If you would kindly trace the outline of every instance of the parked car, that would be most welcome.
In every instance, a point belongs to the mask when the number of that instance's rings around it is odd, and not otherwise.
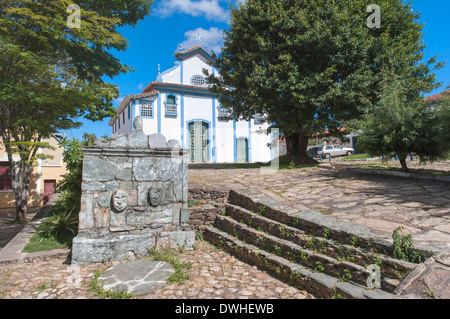
[[[319,155],[319,151],[321,151],[323,147],[311,147],[311,148],[307,150],[307,155],[313,158],[318,157]]]
[[[319,153],[323,158],[327,158],[337,156],[348,156],[353,154],[355,149],[351,148],[346,148],[340,145],[336,144],[332,145],[328,145],[324,146],[322,150]]]

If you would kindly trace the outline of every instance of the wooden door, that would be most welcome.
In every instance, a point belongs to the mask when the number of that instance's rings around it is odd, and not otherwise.
[[[54,193],[56,184],[56,180],[44,180],[44,191],[43,204],[45,205],[49,200],[53,193]]]
[[[200,121],[194,121],[189,124],[190,158],[191,162],[209,162],[209,149],[210,145],[209,136],[209,126],[207,123]]]
[[[237,154],[236,158],[237,162],[248,162],[248,140],[245,138],[238,138],[236,142],[236,149]]]

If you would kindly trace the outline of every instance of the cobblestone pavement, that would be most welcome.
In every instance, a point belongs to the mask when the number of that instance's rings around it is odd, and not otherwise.
[[[429,246],[441,249],[450,249],[450,186],[447,182],[352,173],[343,168],[317,167],[290,170],[266,171],[257,168],[223,169],[215,169],[211,166],[198,166],[192,165],[189,170],[189,187],[199,187],[214,188],[222,190],[236,189],[259,192],[299,211],[312,210],[336,217],[338,220],[361,224],[383,232],[387,238],[391,238],[393,230],[400,226],[405,226],[405,233],[411,233],[415,244],[423,246]],[[449,162],[440,166],[441,170],[450,166]]]
[[[177,256],[181,262],[191,262],[193,267],[189,270],[190,278],[184,284],[169,284],[154,293],[141,296],[138,299],[212,299],[216,298],[233,299],[265,299],[274,298],[297,299],[314,298],[305,292],[294,288],[249,265],[242,262],[204,241],[197,241],[195,250],[182,252]],[[0,298],[7,299],[15,298],[26,299],[96,299],[95,294],[88,289],[96,270],[102,271],[106,269],[107,265],[103,264],[84,265],[77,268],[66,263],[64,259],[54,259],[56,260],[0,266]]]

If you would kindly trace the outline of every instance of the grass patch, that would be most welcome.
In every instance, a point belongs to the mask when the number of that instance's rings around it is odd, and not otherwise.
[[[90,282],[88,290],[92,292],[98,297],[105,299],[128,299],[135,298],[135,294],[129,293],[125,291],[105,290],[98,282],[98,278],[100,277],[101,273],[100,271],[96,270],[94,273],[94,277],[92,281]]]
[[[30,253],[41,251],[46,251],[60,249],[67,249],[71,247],[73,237],[72,233],[68,234],[59,235],[58,237],[50,236],[52,237],[43,237],[40,235],[35,233],[30,239],[21,252]]]
[[[182,284],[190,278],[189,274],[189,270],[193,267],[191,262],[181,262],[177,256],[180,250],[168,249],[161,249],[159,250],[155,248],[152,248],[148,250],[149,255],[148,259],[152,261],[161,261],[166,262],[172,266],[176,272],[169,276],[167,283],[170,284],[175,283]]]
[[[353,154],[355,155],[346,156],[340,160],[346,161],[345,160],[362,159],[366,159],[375,157],[368,154]]]
[[[64,191],[60,195],[57,201],[39,227],[34,235],[30,239],[22,251],[27,253],[59,249],[71,248],[73,238],[77,235],[78,227],[78,218],[80,207],[81,193],[77,192]]]

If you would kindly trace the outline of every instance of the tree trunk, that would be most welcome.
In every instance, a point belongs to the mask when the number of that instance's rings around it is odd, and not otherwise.
[[[406,159],[407,158],[399,158],[399,161],[401,165],[402,171],[407,172],[409,172],[409,170],[407,166]]]
[[[14,177],[12,181],[15,197],[16,213],[16,222],[25,223],[27,220],[27,190],[23,187],[24,183],[24,175],[23,173],[24,163],[21,163],[18,170],[14,172]],[[16,168],[14,161],[13,167],[11,170]]]
[[[307,151],[309,136],[300,131],[301,132],[291,134],[286,136],[286,143],[287,153],[291,158],[291,159],[300,164],[313,164],[317,163],[316,161],[307,155]]]

